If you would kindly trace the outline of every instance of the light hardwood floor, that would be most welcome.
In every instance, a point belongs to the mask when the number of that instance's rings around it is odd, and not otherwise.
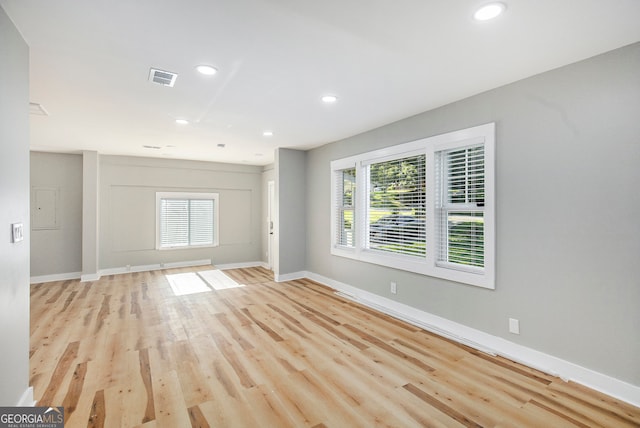
[[[609,427],[640,426],[640,409],[575,384],[571,384],[504,359],[491,357],[336,296],[330,289],[308,280],[273,283],[271,271],[259,268],[229,270],[224,273],[245,286],[176,297],[165,275],[186,274],[198,280],[197,273],[215,268],[205,267],[108,276],[96,282],[62,281],[31,286],[31,380],[39,406],[65,406],[66,427],[332,427],[411,426],[474,427]]]

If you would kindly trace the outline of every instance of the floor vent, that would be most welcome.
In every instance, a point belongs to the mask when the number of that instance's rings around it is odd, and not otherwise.
[[[177,78],[177,74],[167,71],[151,68],[149,75],[149,81],[160,85],[165,86],[173,87]]]

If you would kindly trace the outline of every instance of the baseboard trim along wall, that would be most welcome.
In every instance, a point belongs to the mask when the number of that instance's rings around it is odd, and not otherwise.
[[[142,272],[174,268],[199,266],[204,265],[211,265],[211,259],[199,260],[180,262],[152,264],[148,265],[128,266],[115,268],[101,269],[97,274],[86,274],[84,275],[80,272],[76,272],[50,275],[36,276],[30,278],[30,284],[60,281],[75,279],[79,279],[83,282],[98,281],[102,276],[138,272]]]
[[[83,282],[95,281],[99,280],[102,276],[122,274],[136,272],[144,272],[151,271],[174,268],[190,267],[212,265],[212,259],[195,260],[180,262],[164,263],[145,265],[119,267],[115,268],[102,269],[96,274],[90,274],[84,275],[80,272],[37,276],[30,277],[30,284],[61,281],[68,280],[79,279]],[[253,267],[263,267],[268,269],[268,264],[264,262],[247,262],[226,264],[214,265],[219,270]]]
[[[33,393],[34,393],[33,387],[28,387],[22,395],[19,401],[16,405],[18,407],[34,407],[36,404]]]
[[[80,279],[83,274],[80,272],[72,272],[70,273],[56,274],[50,275],[34,276],[30,277],[30,284],[51,282],[69,280]]]
[[[497,355],[539,370],[567,381],[578,383],[633,405],[640,406],[640,387],[561,359],[472,328],[417,309],[412,307],[311,272],[299,272],[283,276],[287,277],[291,276],[297,279],[305,277],[335,289],[339,295],[427,330],[492,355]]]
[[[268,264],[264,262],[244,262],[240,263],[218,264],[214,265],[217,269],[221,270],[236,269],[243,268],[258,267],[262,267],[268,270]]]
[[[185,261],[144,265],[130,266],[128,265],[123,267],[104,269],[99,270],[99,277],[105,275],[111,275],[138,272],[143,272],[175,268],[200,266],[205,265],[211,265],[212,263],[211,259],[200,259],[202,260]]]
[[[296,272],[292,273],[279,275],[274,273],[274,280],[277,282],[281,282],[288,281],[305,278],[310,278],[310,273],[305,271],[299,271],[301,272]]]
[[[81,275],[80,280],[82,282],[87,282],[96,281],[100,279],[101,278],[101,274],[100,273],[96,273],[94,274],[85,274]]]

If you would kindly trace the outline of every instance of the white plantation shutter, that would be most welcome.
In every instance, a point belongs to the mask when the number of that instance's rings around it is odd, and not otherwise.
[[[187,196],[195,194],[173,193],[160,193],[156,195],[158,200],[158,248],[185,248],[197,246],[210,246],[217,245],[216,233],[217,229],[217,194],[203,194],[194,199]]]
[[[352,247],[355,245],[355,236],[354,232],[355,228],[355,209],[354,211],[356,192],[356,171],[354,167],[346,169],[335,171],[336,177],[335,183],[336,185],[335,193],[336,197],[336,204],[335,221],[337,225],[336,230],[336,244],[341,246]]]
[[[436,178],[437,247],[437,261],[438,265],[467,270],[476,270],[484,268],[485,250],[484,226],[485,196],[485,166],[484,145],[480,144],[472,146],[436,152]]]
[[[369,193],[367,212],[368,248],[379,251],[422,257],[426,254],[425,235],[425,154],[419,154],[400,158],[371,163],[368,167]]]

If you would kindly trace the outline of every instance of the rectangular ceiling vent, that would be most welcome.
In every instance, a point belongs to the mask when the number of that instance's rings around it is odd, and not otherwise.
[[[173,73],[168,71],[151,68],[149,76],[149,81],[160,85],[165,86],[173,87],[175,83],[177,77],[177,73]]]
[[[42,105],[38,103],[30,102],[29,104],[30,110],[30,114],[32,115],[45,116],[49,116],[49,114],[46,110]]]

